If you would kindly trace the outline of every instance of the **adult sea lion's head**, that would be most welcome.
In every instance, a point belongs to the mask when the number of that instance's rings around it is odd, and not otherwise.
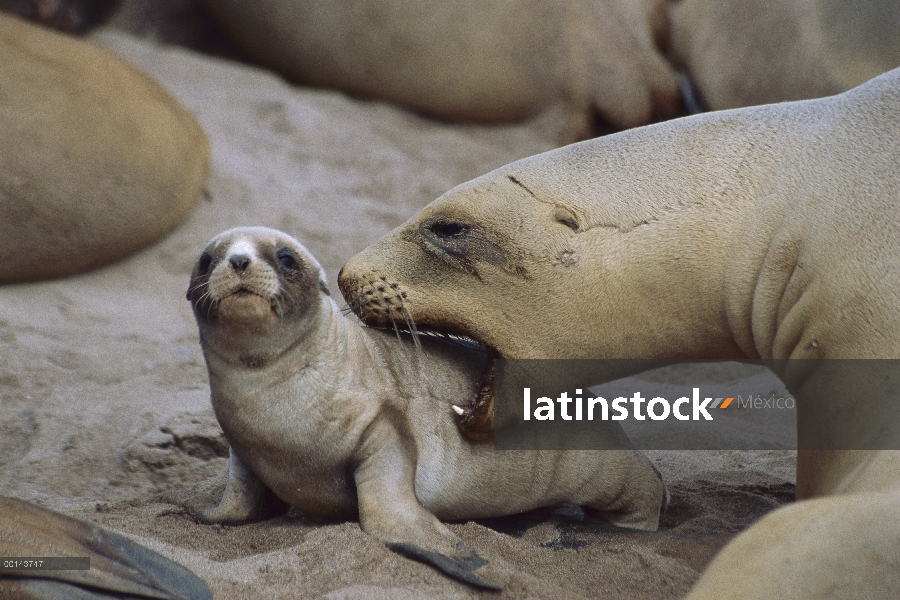
[[[415,328],[471,338],[504,358],[676,358],[733,351],[710,346],[727,327],[724,317],[713,319],[707,315],[721,313],[708,289],[721,289],[722,270],[713,267],[726,262],[730,224],[720,209],[724,204],[702,188],[704,181],[682,164],[685,145],[671,128],[654,127],[578,144],[521,160],[450,190],[377,243],[348,260],[337,280],[347,303],[367,325],[387,327],[409,321]],[[694,144],[700,162],[706,149]]]
[[[522,357],[542,354],[540,346],[507,333],[527,327],[538,339],[548,322],[547,302],[558,302],[556,286],[542,283],[563,277],[566,269],[578,260],[570,243],[580,224],[574,212],[561,204],[534,200],[521,182],[511,175],[504,177],[483,177],[451,191],[374,245],[349,260],[339,275],[339,286],[349,306],[368,325],[379,327],[413,326],[418,330],[469,338],[492,349],[496,355]]]
[[[205,350],[213,352],[228,362],[242,364],[249,367],[260,367],[284,353],[316,326],[323,295],[328,293],[322,268],[313,256],[296,240],[279,231],[261,227],[242,227],[223,232],[210,241],[196,260],[186,298],[191,302]]]
[[[377,243],[348,260],[337,281],[348,304],[366,325],[389,328],[396,325],[471,339],[485,346],[494,358],[603,358],[607,359],[736,357],[742,355],[730,332],[724,292],[734,249],[728,245],[735,233],[734,209],[704,184],[710,178],[727,190],[735,177],[719,147],[730,127],[707,119],[689,127],[674,122],[597,139],[520,160],[450,190]],[[489,373],[480,398],[491,395]]]

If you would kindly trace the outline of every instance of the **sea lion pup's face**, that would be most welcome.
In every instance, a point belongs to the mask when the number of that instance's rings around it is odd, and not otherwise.
[[[322,267],[299,242],[279,231],[260,227],[244,227],[226,231],[212,239],[197,259],[191,277],[187,298],[192,305],[205,351],[211,351],[230,363],[239,363],[249,367],[262,367],[294,346],[295,342],[313,330],[319,321],[324,294],[328,294]]]

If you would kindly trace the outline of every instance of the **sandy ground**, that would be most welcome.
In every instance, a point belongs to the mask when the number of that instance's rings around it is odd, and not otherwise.
[[[458,126],[431,121],[385,104],[351,99],[337,93],[297,88],[259,69],[141,40],[108,29],[93,36],[159,80],[195,114],[211,137],[214,169],[204,198],[187,221],[164,240],[135,256],[86,275],[43,283],[0,287],[0,494],[22,498],[114,529],[188,566],[208,582],[218,598],[563,598],[677,598],[683,596],[711,555],[736,533],[768,511],[793,499],[793,452],[649,452],[671,487],[672,503],[659,533],[612,533],[579,520],[572,511],[543,512],[507,518],[451,524],[451,529],[485,556],[512,571],[512,584],[501,594],[476,591],[391,552],[359,530],[359,524],[294,513],[262,523],[233,527],[198,525],[187,508],[218,501],[228,448],[209,406],[207,376],[185,292],[192,263],[208,239],[229,226],[264,225],[281,229],[299,238],[324,264],[333,291],[338,269],[350,256],[378,239],[450,187],[516,159],[552,148],[553,130],[548,122],[496,127]]]

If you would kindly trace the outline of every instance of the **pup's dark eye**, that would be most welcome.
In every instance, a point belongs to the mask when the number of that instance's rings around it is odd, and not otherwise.
[[[205,252],[201,254],[199,259],[198,264],[199,273],[204,274],[208,271],[212,261],[212,257],[207,253]]]
[[[275,254],[282,266],[288,269],[292,269],[296,268],[297,264],[292,251],[288,247],[280,250]]]
[[[469,230],[469,226],[465,224],[457,222],[439,220],[428,225],[429,231],[442,238],[458,238],[466,234]]]

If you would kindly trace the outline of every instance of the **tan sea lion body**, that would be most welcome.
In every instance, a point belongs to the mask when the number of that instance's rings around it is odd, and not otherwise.
[[[415,326],[471,337],[505,358],[682,358],[900,359],[900,75],[899,68],[839,96],[695,116],[593,140],[515,162],[448,192],[378,243],[348,261],[338,281],[349,303],[366,296],[371,302],[353,304],[364,320],[380,326],[395,310],[397,293]],[[798,419],[847,447],[862,439],[871,448],[895,448],[900,422],[895,388],[890,381],[872,380],[863,395],[853,381],[829,380],[827,368],[778,372],[802,405]],[[900,452],[893,450],[798,451],[797,498],[856,493],[885,493],[896,499],[900,485]],[[737,596],[759,598],[779,586],[790,597],[816,598],[803,577],[834,583],[841,572],[814,566],[818,550],[806,535],[793,534],[776,515],[743,533],[740,543],[804,560],[805,575],[792,577],[784,564],[778,580],[740,579],[729,570],[740,559],[730,545],[706,575]],[[896,565],[896,539],[888,527],[864,556],[834,537],[818,540],[823,552],[838,552],[853,570],[874,562]],[[810,501],[785,510],[814,519],[824,504]],[[374,277],[387,283],[394,292],[380,299],[366,294]],[[870,499],[900,522],[900,504]],[[865,523],[867,499],[848,520]],[[875,582],[859,596],[882,597]]]
[[[892,0],[687,0],[671,4],[673,51],[676,60],[686,66],[708,106],[715,110],[828,96],[848,90],[884,72],[900,66],[900,3]]]
[[[0,283],[70,275],[115,260],[149,244],[181,222],[198,199],[208,174],[210,154],[207,138],[195,119],[160,85],[106,49],[0,14],[0,145],[4,150],[0,155]]]
[[[724,598],[737,598],[749,600],[810,600],[828,598],[847,600],[893,600],[900,594],[900,557],[897,550],[900,536],[900,491],[895,488],[886,492],[845,494],[807,500],[773,511],[738,536],[717,554],[685,600],[720,600]]]
[[[445,2],[422,0],[394,0],[372,4],[337,0],[322,2],[207,0],[208,7],[219,16],[238,41],[258,60],[297,81],[395,102],[438,118],[482,122],[512,121],[526,118],[552,106],[562,106],[572,117],[571,131],[584,135],[595,112],[618,128],[632,127],[675,114],[679,103],[676,77],[656,46],[667,36],[667,13],[661,0],[577,0],[573,2],[518,0],[511,2]]]
[[[607,522],[642,529],[656,529],[664,491],[660,478],[646,459],[636,452],[497,452],[488,444],[474,444],[459,435],[450,405],[473,395],[485,357],[481,352],[423,338],[423,353],[408,339],[401,341],[389,333],[368,329],[343,316],[327,292],[320,266],[299,243],[283,233],[263,228],[242,228],[223,233],[212,240],[197,262],[189,291],[209,369],[213,408],[232,449],[229,481],[220,506],[200,513],[205,522],[241,521],[258,516],[266,489],[300,510],[326,515],[359,516],[362,528],[393,548],[416,557],[470,583],[484,585],[470,559],[478,556],[437,520],[507,515],[560,503],[575,503],[600,511]]]
[[[159,600],[212,600],[213,596],[206,584],[186,568],[122,536],[85,522],[16,499],[0,496],[0,556],[6,561],[13,558],[89,558],[89,569],[19,569],[6,565],[0,570],[0,598],[21,600],[42,600],[76,598],[83,600],[105,600],[112,597],[143,598]]]
[[[0,0],[0,10],[54,29],[75,34],[82,34],[95,25],[105,20],[117,6],[120,0]]]

